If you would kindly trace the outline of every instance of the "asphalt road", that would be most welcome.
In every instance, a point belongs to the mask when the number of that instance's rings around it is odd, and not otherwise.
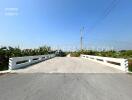
[[[72,67],[72,64],[71,67],[75,69],[70,70],[70,72],[74,72],[72,71],[75,70],[75,72],[79,72],[78,68],[82,61],[85,66],[83,67],[89,67],[87,68],[86,68],[88,73],[47,73],[51,70],[49,69],[45,70],[48,72],[42,71],[42,70],[46,69],[45,66],[42,67],[42,66],[37,67],[38,66],[34,65],[37,71],[33,72],[33,66],[29,67],[27,71],[26,69],[16,71],[19,73],[1,75],[0,78],[0,100],[132,100],[132,75],[123,73],[118,73],[118,71],[110,68],[110,73],[108,73],[109,71],[108,72],[109,67],[105,66],[99,64],[98,67],[94,66],[92,66],[96,67],[91,70],[89,70],[87,69],[93,67],[91,66],[91,67],[87,66],[88,63],[83,60],[74,58],[70,58],[69,60],[66,58],[57,58],[44,62],[43,62],[37,65],[39,65],[46,65],[48,61],[53,63],[48,65],[51,65],[47,67],[53,67],[53,68],[51,68],[52,71],[59,72],[63,71],[63,72],[67,72],[69,68],[67,64],[68,62],[78,66],[77,68]],[[51,64],[61,66],[59,60],[67,61],[62,64],[66,67],[68,67],[64,70],[64,68],[55,70],[52,70],[55,68]],[[102,71],[93,71],[93,69],[98,69],[102,67],[106,69]],[[26,71],[30,73],[23,73],[23,71]],[[93,62],[89,62],[90,64],[94,64]],[[84,69],[82,68],[80,72],[82,72]],[[107,71],[107,73],[102,73],[102,72]],[[40,69],[37,68],[42,68],[40,72]],[[73,61],[75,62],[70,62]]]

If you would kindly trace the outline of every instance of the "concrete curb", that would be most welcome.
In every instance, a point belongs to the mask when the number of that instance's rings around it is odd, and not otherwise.
[[[129,71],[126,73],[131,74],[132,74],[132,72]]]
[[[11,73],[11,70],[7,70],[5,71],[0,71],[0,74]]]

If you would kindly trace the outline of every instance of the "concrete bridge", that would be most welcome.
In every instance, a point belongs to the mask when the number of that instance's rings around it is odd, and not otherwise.
[[[47,60],[31,66],[25,68],[12,71],[13,74],[7,74],[0,76],[0,100],[43,100],[41,99],[48,100],[131,100],[132,98],[131,94],[132,92],[132,76],[129,74],[127,74],[123,71],[95,62],[92,61],[87,59],[70,57],[55,57],[55,58]]]
[[[79,57],[78,58],[76,57],[55,57],[55,58],[41,62],[39,63],[25,68],[12,71],[12,72],[21,73],[124,73],[124,72],[114,68],[101,64],[85,59],[83,59]]]

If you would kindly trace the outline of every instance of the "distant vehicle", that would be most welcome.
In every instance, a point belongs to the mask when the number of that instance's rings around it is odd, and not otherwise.
[[[61,50],[58,50],[55,52],[56,56],[61,57],[65,57],[66,55],[66,53]]]

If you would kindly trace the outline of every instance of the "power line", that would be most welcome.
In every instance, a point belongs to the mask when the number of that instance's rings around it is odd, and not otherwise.
[[[113,0],[110,5],[104,12],[104,17],[103,15],[102,19],[105,19],[112,11],[118,4],[120,0]]]
[[[99,24],[107,17],[118,4],[120,1],[121,0],[112,0],[112,1],[109,5],[104,11],[102,14],[102,16],[98,19],[100,20],[97,20],[93,26],[89,29],[89,33],[91,31]],[[81,33],[80,38],[80,48],[82,51],[83,47],[83,36],[84,26],[81,30],[80,35]]]
[[[112,0],[112,1],[108,6],[103,12],[102,15],[95,23],[89,30],[89,33],[101,23],[113,10],[118,4],[119,4],[120,0]]]
[[[119,4],[120,0],[112,0],[112,1],[109,6],[105,9],[102,15],[99,20],[97,20],[93,26],[88,30],[91,31],[99,24],[110,14],[115,7]]]

